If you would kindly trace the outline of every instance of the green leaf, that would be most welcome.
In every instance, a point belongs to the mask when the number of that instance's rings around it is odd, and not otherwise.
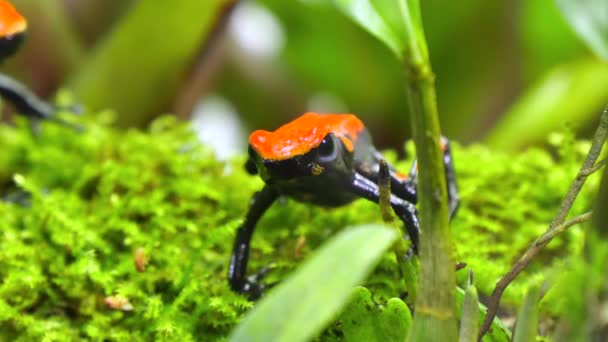
[[[387,0],[334,0],[334,2],[340,10],[365,29],[388,46],[399,59],[403,59],[406,43],[405,27],[396,1]]]
[[[597,200],[595,201],[593,213],[593,218],[595,230],[598,234],[598,236],[608,240],[608,167],[604,165],[604,170],[599,191],[598,190]],[[608,107],[606,107],[601,117],[600,122],[607,120],[608,111]]]
[[[184,75],[209,35],[220,11],[233,0],[180,0],[176,1],[139,1],[134,3],[133,7],[94,51],[85,64],[73,75],[66,87],[73,90],[78,100],[95,110],[112,108],[118,111],[117,123],[122,126],[138,125],[146,122],[173,98]]]
[[[348,300],[351,294],[351,288],[361,282],[372,269],[380,257],[397,237],[393,230],[377,225],[365,225],[343,231],[324,245],[312,258],[308,260],[291,276],[262,299],[236,328],[230,337],[230,341],[307,341],[323,329]]]
[[[511,341],[511,333],[508,328],[504,325],[500,319],[495,318],[490,329],[484,336],[482,340],[484,342],[506,342]],[[470,308],[469,303],[465,303],[467,295],[468,289],[466,291],[459,287],[457,287],[457,297],[456,295],[457,303],[457,312],[464,314],[465,312],[464,306],[466,305],[469,306],[468,311]],[[487,308],[482,304],[478,302],[477,320],[477,324],[478,328],[483,322],[487,311]]]
[[[559,66],[549,72],[538,82],[514,103],[494,129],[490,133],[487,142],[491,147],[509,150],[513,150],[531,143],[546,139],[549,133],[562,128],[565,123],[577,127],[581,127],[597,117],[597,109],[603,106],[608,96],[608,65],[594,59],[589,59]]]
[[[599,57],[608,62],[608,1],[602,0],[556,0],[559,7],[562,13],[572,28],[579,36]]]
[[[465,290],[461,317],[459,341],[462,342],[472,342],[477,341],[478,329],[479,331],[478,319],[479,303],[477,290],[473,282],[472,271],[469,270],[469,279],[467,288]]]
[[[346,341],[358,341],[371,342],[376,341],[389,342],[393,341],[400,342],[404,341],[412,321],[412,317],[408,307],[400,298],[390,298],[384,307],[378,305],[372,300],[372,296],[369,290],[364,287],[357,287],[354,291],[351,301],[338,318],[339,325]]]
[[[540,298],[540,285],[531,287],[519,312],[517,318],[513,341],[518,342],[532,341],[536,340],[538,327],[539,302]]]
[[[398,38],[402,40],[405,39],[407,33],[401,5],[403,5],[404,0],[371,0],[372,5],[380,16],[381,16],[385,23]]]

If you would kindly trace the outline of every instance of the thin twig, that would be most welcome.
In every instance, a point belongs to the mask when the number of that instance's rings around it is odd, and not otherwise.
[[[594,168],[600,168],[603,161],[597,164],[596,161],[600,154],[608,133],[608,105],[604,110],[600,117],[600,123],[594,135],[590,149],[581,168],[563,200],[558,212],[546,231],[528,248],[524,254],[505,276],[503,276],[496,285],[494,290],[489,300],[487,314],[479,332],[478,339],[480,340],[490,327],[497,313],[501,297],[506,288],[532,260],[553,237],[544,243],[537,246],[538,240],[550,234],[558,235],[560,231],[552,232],[561,227],[570,210],[588,175],[592,173]]]
[[[593,168],[597,159],[599,156],[606,138],[608,131],[608,107],[606,107],[600,118],[600,123],[594,135],[593,141],[587,156],[579,172],[577,177],[570,187],[570,188],[563,201],[558,213],[548,229],[549,231],[563,222],[564,222],[573,203],[581,189],[587,177],[582,174],[584,170],[589,170]]]
[[[599,170],[608,163],[608,159],[604,159],[599,162],[598,162],[592,167],[590,169],[582,170],[579,173],[579,177],[586,177],[590,175]]]
[[[546,232],[542,235],[536,240],[531,248],[542,248],[548,244],[552,239],[572,226],[579,223],[587,221],[592,217],[592,212],[588,212],[577,216],[565,222],[551,230]]]

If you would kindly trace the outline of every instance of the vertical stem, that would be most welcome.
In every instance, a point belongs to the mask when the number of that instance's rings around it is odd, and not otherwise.
[[[393,249],[399,269],[402,278],[406,287],[408,295],[406,301],[409,304],[413,304],[417,294],[417,279],[415,259],[409,257],[408,247],[404,239],[398,239],[393,245]],[[393,218],[393,213],[390,202],[391,190],[390,186],[389,169],[387,162],[381,158],[380,163],[378,186],[379,186],[379,204],[384,222],[390,225],[398,235],[408,234],[403,229],[401,224],[395,225]]]
[[[418,0],[407,0],[407,8],[403,8],[405,0],[401,0],[402,12],[405,19],[408,43],[404,57],[407,85],[406,93],[409,106],[420,173],[418,186],[421,234],[420,239],[420,258],[421,262],[415,318],[407,340],[414,341],[426,340],[431,341],[456,341],[458,336],[455,312],[455,299],[454,288],[455,284],[454,263],[450,258],[451,239],[449,227],[445,173],[440,144],[440,131],[434,83],[435,77],[432,71],[423,30]]]
[[[584,332],[581,337],[593,341],[597,341],[606,340],[607,332],[605,320],[602,313],[608,305],[608,281],[605,276],[601,276],[608,271],[608,174],[608,168],[605,168],[602,177],[600,187],[594,207],[594,211],[593,224],[588,226],[585,233],[585,243],[584,254],[586,270],[588,270],[588,279],[584,291],[585,295],[584,298],[586,318],[584,321]],[[596,280],[592,275],[595,274]]]
[[[608,166],[606,166],[603,173],[600,188],[595,205],[594,210],[594,220],[595,230],[598,236],[603,239],[608,239]],[[591,241],[586,241],[587,246]],[[586,236],[588,239],[590,234],[586,234]],[[606,115],[607,120],[608,122],[608,115]]]

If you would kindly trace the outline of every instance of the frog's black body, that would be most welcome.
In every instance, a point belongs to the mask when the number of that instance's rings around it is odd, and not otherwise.
[[[263,287],[255,276],[247,279],[246,274],[250,240],[257,222],[261,216],[279,196],[286,196],[302,202],[331,207],[342,206],[362,197],[377,203],[379,198],[379,190],[378,186],[381,156],[372,143],[369,133],[363,128],[355,133],[349,131],[350,135],[357,134],[350,151],[343,139],[330,132],[323,139],[319,145],[305,152],[286,159],[269,159],[262,157],[250,144],[247,168],[251,173],[258,173],[266,184],[264,188],[253,196],[244,224],[238,230],[230,263],[228,277],[233,290],[246,293],[255,298],[262,293]],[[415,163],[408,176],[402,176],[389,166],[389,174],[391,186],[391,207],[403,222],[412,241],[413,250],[417,251],[419,234],[418,221],[415,205],[417,201],[416,190],[416,179],[417,169]],[[454,214],[458,206],[458,196],[453,166],[448,141],[443,140],[444,158],[450,203],[450,214]]]

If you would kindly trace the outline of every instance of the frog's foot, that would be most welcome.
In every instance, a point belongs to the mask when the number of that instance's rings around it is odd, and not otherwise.
[[[247,277],[242,287],[240,292],[246,294],[250,300],[256,300],[262,297],[267,289],[272,288],[276,283],[265,284],[261,282],[267,275],[274,266],[270,265],[264,267],[259,271]]]

